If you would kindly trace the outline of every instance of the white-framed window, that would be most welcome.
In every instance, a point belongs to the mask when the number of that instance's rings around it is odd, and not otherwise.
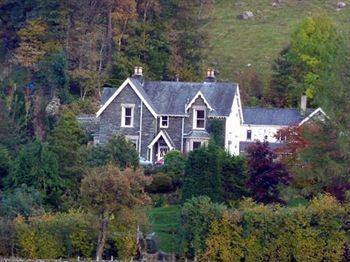
[[[194,109],[193,124],[193,129],[205,129],[206,117],[206,110],[204,109]]]
[[[247,130],[247,134],[246,139],[248,140],[252,140],[252,130]]]
[[[161,116],[160,119],[160,128],[168,128],[169,126],[169,117],[167,116]]]
[[[134,105],[132,104],[122,104],[122,109],[121,126],[124,127],[133,127],[134,117]]]

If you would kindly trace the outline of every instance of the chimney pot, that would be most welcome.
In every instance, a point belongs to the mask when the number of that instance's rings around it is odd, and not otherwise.
[[[134,69],[134,75],[137,76],[143,76],[143,68],[138,66],[137,65]]]
[[[215,69],[211,68],[208,68],[207,71],[207,78],[206,76],[205,82],[215,82]]]

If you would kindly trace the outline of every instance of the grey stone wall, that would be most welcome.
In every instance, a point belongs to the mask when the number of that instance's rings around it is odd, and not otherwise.
[[[185,129],[184,133],[187,133],[193,130],[193,107],[196,106],[206,106],[203,99],[201,98],[197,98],[190,109],[189,110],[189,118],[188,116],[185,120]],[[209,111],[208,107],[206,111],[206,116],[208,117]],[[207,126],[208,122],[208,118],[207,118],[206,125],[206,130],[208,130]]]
[[[181,150],[182,129],[182,117],[169,117],[169,123],[168,128],[160,128],[159,126],[160,118],[158,118],[158,131],[162,130],[162,129],[166,131],[168,133],[175,145],[177,150]]]
[[[121,134],[127,136],[139,136],[140,126],[141,99],[137,95],[130,86],[126,86],[118,96],[111,103],[100,116],[99,142],[103,144],[107,143],[111,137],[115,134]],[[144,104],[142,107],[143,115],[141,147],[141,156],[146,157],[147,153],[147,145],[151,142],[155,135],[156,129],[156,120]],[[134,118],[133,127],[121,127],[122,104],[134,104]]]

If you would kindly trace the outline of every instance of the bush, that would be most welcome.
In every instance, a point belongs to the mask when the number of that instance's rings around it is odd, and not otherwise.
[[[202,255],[207,259],[213,261],[318,261],[342,261],[345,252],[346,236],[346,231],[343,227],[343,223],[348,219],[348,212],[345,207],[339,204],[333,196],[325,195],[314,199],[307,206],[289,207],[282,207],[278,205],[267,205],[257,204],[249,200],[243,201],[238,209],[234,209],[225,213],[221,219],[213,221],[210,226],[210,229],[205,241],[206,247],[205,251]]]
[[[15,242],[18,246],[16,254],[17,255],[27,258],[36,259],[53,259],[63,257],[71,257],[75,256],[92,257],[97,236],[90,219],[86,214],[76,211],[71,211],[68,213],[46,214],[41,216],[31,217],[27,221],[22,217],[18,217],[14,220]]]
[[[171,177],[163,173],[157,173],[153,178],[152,183],[147,187],[147,191],[150,193],[168,193],[173,191],[172,181]]]
[[[186,159],[184,155],[179,151],[177,150],[173,150],[166,154],[164,160],[164,172],[170,176],[172,178],[174,187],[179,187],[182,185],[183,181],[184,171],[186,163]]]

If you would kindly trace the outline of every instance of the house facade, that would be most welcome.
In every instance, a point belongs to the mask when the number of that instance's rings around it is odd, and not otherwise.
[[[167,152],[176,149],[182,152],[187,153],[207,143],[212,136],[214,123],[219,122],[222,129],[223,145],[228,152],[235,155],[240,154],[246,145],[256,140],[266,140],[272,143],[281,143],[276,141],[275,134],[279,128],[300,123],[310,116],[309,112],[302,114],[296,109],[271,109],[242,107],[238,83],[216,82],[214,69],[208,69],[206,79],[202,82],[197,83],[189,82],[182,82],[148,81],[143,78],[142,68],[136,67],[133,76],[126,79],[119,88],[104,88],[101,100],[101,107],[96,114],[99,125],[98,129],[94,136],[94,143],[99,144],[106,144],[114,134],[122,134],[133,143],[140,156],[152,162],[160,161]]]

